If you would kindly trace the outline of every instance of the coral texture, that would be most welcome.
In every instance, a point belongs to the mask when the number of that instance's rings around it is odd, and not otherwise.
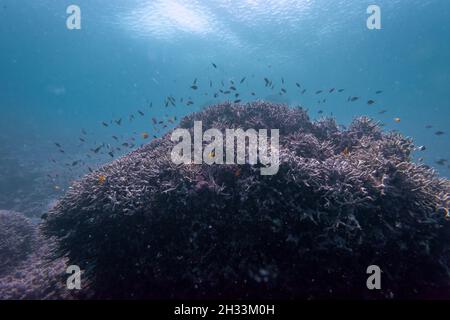
[[[280,171],[274,176],[260,176],[261,165],[176,165],[171,161],[170,152],[175,144],[170,139],[170,133],[113,162],[75,182],[67,193],[49,213],[44,225],[44,234],[57,240],[56,256],[68,258],[69,263],[81,266],[90,285],[89,289],[96,298],[324,298],[331,297],[376,298],[450,298],[449,255],[450,225],[441,207],[450,187],[449,180],[438,178],[432,169],[412,161],[413,142],[399,133],[383,132],[375,122],[365,117],[355,119],[348,128],[338,126],[332,118],[311,121],[303,109],[261,102],[244,105],[223,103],[182,119],[179,127],[191,130],[195,120],[203,120],[203,128],[280,129]],[[376,264],[383,270],[381,290],[369,291],[366,286],[367,268]]]
[[[35,228],[29,219],[28,219],[19,213],[4,210],[0,210],[0,276],[8,272],[22,261],[32,252],[36,239]]]

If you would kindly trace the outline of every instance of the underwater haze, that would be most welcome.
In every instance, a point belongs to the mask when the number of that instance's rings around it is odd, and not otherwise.
[[[229,101],[243,104],[259,100],[303,107],[312,119],[334,117],[339,124],[348,126],[355,117],[367,116],[378,121],[384,130],[398,131],[415,141],[414,162],[427,164],[442,178],[450,178],[450,40],[450,2],[446,0],[128,0],[38,0],[0,0],[0,209],[21,212],[36,222],[66,193],[73,182],[165,134],[177,126],[182,118],[209,106]],[[381,8],[381,29],[368,29],[367,21],[372,14],[366,11],[371,4]],[[66,11],[71,4],[80,7],[80,29],[70,29],[67,24],[72,12]]]

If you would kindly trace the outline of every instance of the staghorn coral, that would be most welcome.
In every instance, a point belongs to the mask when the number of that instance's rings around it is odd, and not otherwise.
[[[0,300],[39,299],[67,299],[78,298],[75,293],[66,289],[65,285],[66,273],[66,259],[62,258],[56,259],[50,259],[49,255],[54,251],[52,241],[48,241],[41,236],[37,226],[32,224],[30,220],[19,213],[1,210],[0,213],[0,264],[1,268],[0,277]]]
[[[8,272],[27,257],[32,251],[34,247],[36,238],[35,229],[30,220],[18,213],[4,210],[0,210],[0,276]]]
[[[275,176],[260,176],[258,165],[174,165],[169,156],[173,146],[169,134],[113,162],[75,182],[67,193],[49,213],[43,227],[45,235],[58,241],[54,256],[68,258],[70,264],[80,265],[85,271],[90,293],[95,298],[318,298],[338,297],[369,298],[450,298],[449,248],[450,226],[440,207],[450,188],[449,180],[438,178],[430,168],[412,162],[410,155],[414,147],[412,141],[398,134],[383,132],[374,121],[364,117],[355,119],[348,129],[340,128],[333,119],[311,120],[303,109],[256,101],[245,106],[227,103],[211,107],[182,119],[179,127],[192,129],[194,121],[202,119],[204,128],[280,129],[280,169]],[[367,266],[377,264],[384,270],[381,291],[370,291],[366,289]],[[107,179],[100,184],[99,176]]]

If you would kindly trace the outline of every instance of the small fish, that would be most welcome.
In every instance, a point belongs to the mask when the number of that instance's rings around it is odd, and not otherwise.
[[[305,89],[301,92],[302,96],[307,90]]]
[[[59,148],[62,148],[61,144],[55,142],[54,144]]]
[[[358,97],[353,97],[349,100],[352,102],[354,102],[358,100],[360,98]]]
[[[113,139],[117,141],[118,141],[118,140],[117,136],[112,136]]]
[[[111,151],[107,153],[112,157],[113,159],[114,157],[114,155],[112,151]]]
[[[426,149],[426,147],[424,146],[419,146],[419,148],[418,146],[416,150],[421,151],[425,151]]]
[[[198,86],[196,85],[194,85],[190,87],[194,90],[197,90],[198,88]]]
[[[397,117],[393,119],[395,120],[394,121],[398,123],[402,122],[401,121],[401,118]]]
[[[212,66],[216,69],[217,69],[217,65],[214,63],[212,63]]]
[[[98,183],[100,184],[104,184],[106,180],[106,176],[104,175],[99,175],[98,178]]]
[[[426,129],[430,129],[434,127],[431,125],[426,125],[425,127]]]
[[[233,85],[232,87],[231,85],[230,90],[236,91],[236,89]]]
[[[323,110],[319,110],[318,113],[319,114],[323,114]]]
[[[149,138],[149,134],[147,132],[143,132],[141,135],[143,139],[148,139]]]
[[[287,93],[286,89],[282,88],[281,87],[281,91],[285,94]]]
[[[379,94],[383,93],[383,91],[381,90],[379,90],[374,93]]]
[[[250,94],[253,96],[257,95],[253,92]]]
[[[333,93],[335,90],[335,88],[333,88],[329,90],[329,93]]]
[[[382,114],[388,113],[387,112],[387,110],[382,110],[377,113],[381,115]]]
[[[437,131],[436,133],[435,131],[435,135],[440,136],[445,134],[445,132],[441,131]]]
[[[296,83],[296,86],[299,88],[301,88],[301,85],[298,83]]]
[[[157,119],[153,117],[152,120],[153,124],[155,124],[156,126],[157,122]]]
[[[74,161],[72,164],[72,166],[76,166],[79,162],[80,161]]]
[[[87,133],[83,128],[81,131],[83,135],[87,135]]]
[[[108,127],[108,124],[106,122],[102,122],[102,125],[106,127]]]
[[[122,121],[122,119],[118,119],[120,120],[115,120],[115,123],[120,126]]]
[[[376,102],[373,100],[368,100],[367,104],[370,105],[372,105]]]
[[[315,94],[317,95],[322,93],[323,91],[322,90],[318,90],[318,92],[317,90]]]
[[[98,153],[102,147],[103,146],[100,146],[94,149],[91,150],[95,153]]]
[[[238,99],[233,102],[235,103],[240,103],[241,101],[241,99]]]
[[[345,89],[339,89],[338,92],[341,93],[345,91]]]
[[[445,159],[438,159],[440,160],[436,161],[436,164],[443,166],[447,164],[445,163],[449,162]]]
[[[240,84],[244,83],[244,82],[246,79],[246,77],[245,77],[241,79]]]

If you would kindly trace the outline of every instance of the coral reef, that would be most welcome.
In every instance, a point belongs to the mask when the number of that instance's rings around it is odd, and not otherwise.
[[[65,288],[66,270],[66,262],[64,258],[56,259],[50,259],[50,254],[54,251],[52,242],[42,238],[37,226],[32,224],[30,220],[19,213],[8,211],[0,210],[0,300],[39,299],[70,299],[75,298],[75,294]]]
[[[347,128],[339,126],[330,118],[312,121],[303,109],[262,102],[244,105],[224,103],[181,119],[180,128],[192,129],[195,120],[202,120],[204,128],[280,129],[280,167],[277,175],[261,177],[259,165],[176,165],[171,161],[170,152],[174,144],[170,139],[170,133],[113,162],[75,182],[67,193],[49,213],[43,226],[44,235],[57,241],[55,257],[68,257],[69,263],[78,265],[85,271],[90,293],[97,298],[367,298],[450,298],[450,223],[441,209],[442,199],[450,190],[449,180],[438,178],[431,168],[412,162],[413,141],[397,133],[383,132],[375,122],[365,117],[358,118]],[[368,265],[378,265],[383,270],[382,290],[369,291],[366,286]]]
[[[36,238],[35,229],[31,221],[20,214],[12,211],[0,210],[0,276],[8,272],[22,261],[32,252]]]

